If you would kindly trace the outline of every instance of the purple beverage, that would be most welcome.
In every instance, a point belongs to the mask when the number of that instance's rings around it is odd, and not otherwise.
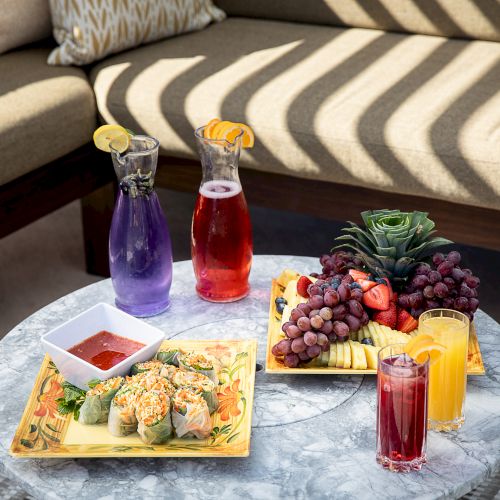
[[[122,155],[112,149],[112,154],[115,171],[120,182],[120,189],[113,216],[109,241],[109,255],[111,278],[116,295],[115,304],[121,309],[135,316],[151,316],[162,312],[169,307],[169,295],[172,279],[172,255],[171,242],[166,220],[157,196],[153,189],[159,144],[157,140],[146,136],[133,136],[126,154]]]

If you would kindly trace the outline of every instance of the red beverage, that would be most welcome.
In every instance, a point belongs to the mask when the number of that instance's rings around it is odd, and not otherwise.
[[[252,257],[252,233],[250,219],[247,204],[240,184],[234,181],[220,180],[212,180],[202,184],[197,199],[192,222],[192,260],[197,281],[196,290],[201,297],[207,300],[217,302],[228,302],[237,300],[246,296],[249,291],[248,277],[250,272]]]
[[[420,365],[406,355],[395,351],[401,345],[397,344],[380,350],[379,359],[377,386],[378,399],[377,422],[377,461],[390,470],[401,472],[407,472],[411,470],[419,470],[426,459],[425,453],[427,429],[428,360]]]

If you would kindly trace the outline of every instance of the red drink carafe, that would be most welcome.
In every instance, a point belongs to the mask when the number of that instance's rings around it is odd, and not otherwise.
[[[231,302],[244,298],[249,292],[248,280],[252,259],[252,229],[247,205],[238,174],[238,165],[241,148],[241,139],[243,132],[230,143],[226,140],[208,139],[203,137],[204,126],[194,131],[203,170],[203,175],[193,215],[191,245],[193,266],[196,279],[196,290],[201,298],[214,302]]]

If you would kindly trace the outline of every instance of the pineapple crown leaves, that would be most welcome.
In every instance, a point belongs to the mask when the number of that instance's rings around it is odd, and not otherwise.
[[[435,223],[428,218],[428,213],[416,211],[412,212],[405,212],[385,209],[361,212],[361,216],[365,225],[365,229],[352,222],[348,222],[350,226],[342,229],[345,234],[335,239],[341,244],[335,246],[333,250],[343,247],[349,248],[355,251],[369,270],[379,276],[387,277],[396,281],[405,279],[409,273],[420,261],[431,253],[433,249],[453,242],[441,237],[431,237],[434,232]]]

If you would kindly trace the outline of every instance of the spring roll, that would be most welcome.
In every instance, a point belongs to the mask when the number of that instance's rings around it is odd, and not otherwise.
[[[164,391],[149,391],[142,394],[138,400],[136,406],[136,415],[138,422],[138,432],[143,442],[147,444],[165,444],[172,436],[172,427],[170,409],[170,398]]]
[[[186,372],[179,370],[173,375],[171,380],[176,389],[183,388],[189,388],[200,394],[207,403],[210,414],[218,408],[218,401],[216,387],[213,381],[203,374],[195,372]]]
[[[172,397],[176,389],[172,383],[166,378],[160,375],[158,375],[152,372],[143,372],[138,374],[131,377],[127,377],[127,382],[129,383],[136,384],[141,387],[148,391],[161,391],[166,393],[170,397]]]
[[[164,364],[158,360],[154,359],[149,361],[141,362],[133,364],[131,368],[131,376],[144,372],[153,372],[159,374]]]
[[[124,382],[123,377],[115,377],[99,383],[87,392],[84,402],[80,409],[78,421],[82,424],[87,425],[99,424],[107,422],[110,409],[111,402],[114,397]]]
[[[156,355],[156,359],[160,360],[162,363],[170,365],[178,366],[178,361],[179,349],[173,348],[165,350],[160,350]]]
[[[181,351],[179,355],[179,368],[184,371],[197,372],[207,376],[213,381],[215,385],[219,384],[216,365],[212,359],[203,355],[204,354],[186,353]]]
[[[180,369],[173,365],[165,364],[160,371],[159,375],[166,378],[169,380],[171,380],[175,373],[179,371],[180,371]]]
[[[172,412],[172,422],[176,433],[178,437],[195,437],[199,439],[207,438],[211,434],[212,426],[209,410],[206,402],[201,395],[190,389],[181,388],[177,390],[173,397]]]
[[[135,413],[135,406],[138,399],[146,390],[136,383],[128,383],[119,390],[113,399],[111,405],[108,420],[108,431],[114,436],[126,436],[136,431],[138,423]]]

